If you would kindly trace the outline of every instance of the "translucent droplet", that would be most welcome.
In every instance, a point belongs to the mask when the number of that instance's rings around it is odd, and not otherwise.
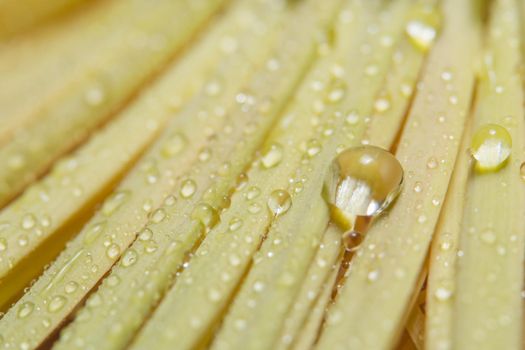
[[[19,318],[25,318],[28,316],[33,312],[34,308],[34,304],[31,302],[24,302],[24,303],[20,305],[19,309],[17,314]]]
[[[308,141],[306,146],[307,146],[306,150],[307,156],[311,158],[320,153],[322,149],[321,143],[316,139],[312,139]]]
[[[151,215],[151,220],[152,222],[157,224],[163,221],[166,217],[166,211],[162,208],[158,208],[160,209],[156,209]]]
[[[103,88],[100,84],[96,84],[85,91],[85,97],[84,95],[85,100],[88,105],[93,107],[101,105],[104,102],[105,98],[105,93]]]
[[[111,244],[106,250],[106,255],[111,259],[116,259],[120,254],[120,247],[116,244]]]
[[[325,199],[331,207],[332,217],[335,223],[345,230],[349,230],[353,228],[355,217],[360,216],[376,216],[389,206],[398,194],[401,188],[403,180],[403,169],[398,160],[389,152],[379,147],[366,145],[350,148],[339,154],[332,163],[326,177],[323,190]]]
[[[283,149],[281,145],[279,144],[273,144],[264,155],[261,160],[263,167],[267,169],[272,168],[278,165],[282,159],[283,155]]]
[[[7,250],[7,240],[5,238],[1,237],[0,238],[0,252],[2,252],[6,250]]]
[[[437,36],[441,21],[441,17],[440,14],[435,7],[427,6],[417,4],[409,16],[410,19],[405,27],[405,31],[412,44],[421,51],[426,52],[433,44]]]
[[[520,166],[520,176],[523,181],[525,181],[525,162],[523,162]]]
[[[125,191],[120,191],[116,192],[107,199],[104,203],[102,207],[102,212],[105,216],[109,216],[113,214],[119,208],[120,208],[129,196],[129,194]]]
[[[178,154],[184,149],[187,142],[186,141],[185,137],[181,134],[178,133],[173,135],[167,140],[162,148],[162,153],[166,158],[172,157]]]
[[[196,220],[202,223],[204,227],[209,228],[215,225],[219,221],[219,217],[215,209],[209,205],[205,203],[201,203],[196,206],[191,215],[192,219]]]
[[[279,216],[287,212],[290,208],[292,204],[291,198],[288,192],[284,190],[274,190],[270,195],[267,202],[268,207],[275,216]]]
[[[251,186],[251,187],[247,189],[246,194],[246,199],[248,200],[252,200],[256,198],[260,195],[260,190],[259,188],[255,186]]]
[[[235,231],[242,227],[243,223],[242,219],[236,218],[234,218],[230,220],[229,225],[229,230],[231,231]]]
[[[384,96],[377,99],[374,104],[374,109],[379,113],[383,113],[387,111],[390,107],[391,104],[389,98],[386,96]]]
[[[363,239],[364,238],[362,234],[356,231],[352,230],[350,230],[343,235],[342,240],[344,246],[347,251],[352,252],[356,251],[362,243]]]
[[[434,294],[437,300],[441,301],[445,301],[449,299],[452,295],[453,294],[451,290],[447,288],[443,287],[440,287],[436,289],[435,294]]]
[[[67,300],[64,296],[58,295],[52,298],[48,305],[48,311],[52,312],[56,312],[62,308],[65,304],[67,301]]]
[[[67,294],[71,294],[75,292],[78,288],[78,283],[74,282],[75,281],[70,281],[65,285],[64,289],[66,293]]]
[[[23,229],[27,230],[32,229],[35,225],[36,223],[36,219],[34,215],[32,214],[25,214],[22,219],[22,223],[21,224]]]
[[[182,187],[181,188],[180,193],[183,198],[190,198],[195,193],[196,189],[196,185],[195,181],[191,180],[192,179],[187,179],[182,183]]]
[[[502,126],[495,124],[486,124],[479,128],[472,139],[470,151],[476,161],[475,168],[481,172],[488,172],[497,170],[504,166],[506,161],[511,154],[512,146],[512,139],[508,131]]]
[[[123,255],[122,258],[121,262],[122,266],[127,267],[131,266],[137,262],[138,256],[137,252],[133,249],[127,249]]]
[[[151,239],[153,236],[153,232],[148,228],[144,228],[138,235],[138,239],[142,241],[146,241]]]

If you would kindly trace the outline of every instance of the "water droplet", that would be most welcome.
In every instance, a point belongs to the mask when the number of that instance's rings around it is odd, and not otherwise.
[[[284,190],[274,190],[270,195],[267,202],[268,207],[275,216],[279,216],[287,212],[290,208],[292,204],[291,198],[288,192]]]
[[[379,98],[375,101],[374,106],[375,110],[379,113],[383,113],[387,111],[390,108],[391,104],[389,98],[386,96],[384,96]]]
[[[60,310],[65,304],[67,301],[67,300],[64,296],[58,295],[52,298],[48,305],[48,311],[52,312],[56,312]]]
[[[367,280],[370,282],[374,282],[378,280],[379,276],[379,271],[377,270],[373,270],[369,272],[368,272],[367,276]]]
[[[71,294],[75,292],[78,288],[78,283],[73,281],[69,281],[65,286],[64,289],[66,293],[67,294]]]
[[[168,158],[172,157],[180,153],[185,147],[187,142],[185,137],[181,134],[179,133],[175,133],[177,134],[172,135],[165,143],[162,148],[162,155]]]
[[[351,111],[346,117],[346,122],[350,125],[355,125],[359,122],[360,118],[359,114],[357,112],[353,111]]]
[[[129,193],[126,191],[117,191],[107,199],[104,203],[102,207],[102,212],[105,216],[109,216],[111,215],[122,206],[129,196]]]
[[[138,235],[138,239],[142,241],[146,241],[150,240],[153,236],[153,232],[148,228],[144,228]]]
[[[137,252],[133,249],[127,249],[123,255],[122,258],[121,263],[123,267],[129,267],[136,263],[137,259],[138,261],[138,256]]]
[[[104,226],[104,224],[100,223],[94,225],[87,230],[84,239],[84,243],[89,244],[93,243],[100,235],[103,230]]]
[[[25,303],[21,304],[18,310],[18,317],[21,318],[25,318],[27,317],[33,312],[34,308],[34,304],[31,302],[23,302]]]
[[[163,221],[166,217],[166,211],[162,208],[158,208],[160,209],[156,209],[151,215],[151,221],[156,224],[157,224]]]
[[[36,219],[34,215],[32,214],[25,214],[22,219],[21,227],[26,230],[32,229],[35,225],[36,223]]]
[[[439,12],[435,8],[426,6],[417,6],[412,12],[409,20],[405,28],[405,31],[410,41],[415,47],[424,52],[426,52],[433,44],[437,36],[441,20]]]
[[[324,183],[323,194],[331,208],[332,220],[344,230],[349,230],[353,228],[354,221],[357,216],[375,216],[379,214],[390,205],[400,191],[403,180],[403,170],[400,163],[390,152],[375,146],[359,146],[345,150],[336,157],[330,167]]]
[[[24,247],[27,245],[29,240],[27,236],[25,235],[21,235],[18,240],[18,244],[19,246]]]
[[[205,203],[199,203],[194,209],[191,216],[193,220],[197,220],[198,221],[207,228],[211,228],[213,226],[219,221],[219,217],[215,209],[209,205]]]
[[[211,150],[207,148],[205,148],[199,152],[198,157],[199,161],[204,162],[205,162],[209,160],[211,156]]]
[[[520,166],[520,176],[523,181],[525,181],[525,162],[523,162]]]
[[[352,230],[343,234],[342,241],[344,245],[346,250],[350,252],[353,252],[357,250],[361,244],[364,238],[363,235],[356,231]]]
[[[192,179],[187,179],[182,183],[182,187],[181,188],[180,193],[183,198],[188,198],[192,197],[196,190],[196,185],[195,181],[191,180]]]
[[[8,167],[14,170],[20,169],[25,166],[26,163],[25,156],[21,154],[15,154],[10,156],[7,162]]]
[[[508,131],[502,126],[495,124],[486,124],[479,128],[472,139],[470,151],[476,162],[475,168],[480,172],[488,172],[497,170],[504,166],[505,162],[511,154],[512,144],[512,139]]]
[[[311,158],[320,153],[322,149],[321,143],[316,139],[312,139],[308,141],[306,147],[306,154]]]
[[[229,261],[230,265],[235,266],[239,266],[241,262],[240,258],[236,255],[235,254],[231,254],[229,257]]]
[[[423,188],[422,183],[418,181],[419,182],[416,182],[413,189],[414,189],[414,192],[418,193],[422,192]]]
[[[85,101],[88,105],[93,107],[101,105],[104,101],[105,97],[105,93],[103,88],[101,85],[97,84],[97,85],[91,87],[86,90],[85,93],[84,97]]]
[[[256,214],[260,212],[261,210],[261,208],[260,204],[256,203],[251,203],[248,207],[248,212],[252,214]]]
[[[243,223],[242,219],[236,218],[234,218],[230,220],[229,225],[229,230],[231,231],[235,231],[242,227]]]
[[[263,167],[267,169],[274,167],[278,165],[282,159],[283,155],[283,149],[281,145],[276,143],[276,144],[271,145],[267,152],[264,155],[261,160]]]
[[[438,162],[435,157],[430,157],[427,162],[427,168],[431,169],[435,169],[438,165]]]
[[[496,236],[495,232],[491,229],[487,229],[482,232],[481,231],[480,237],[481,241],[487,244],[494,244],[496,241]]]
[[[248,200],[252,200],[256,198],[260,195],[260,190],[259,188],[255,186],[251,186],[251,187],[247,189],[246,195],[246,199]]]
[[[111,259],[116,259],[120,254],[120,247],[116,244],[112,243],[106,250],[106,255]]]
[[[438,288],[437,288],[434,294],[437,300],[441,301],[445,301],[449,299],[452,295],[453,294],[451,290],[444,287],[440,287]]]

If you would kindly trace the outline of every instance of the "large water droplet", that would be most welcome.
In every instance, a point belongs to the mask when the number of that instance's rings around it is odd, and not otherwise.
[[[477,171],[484,172],[494,171],[500,169],[505,163],[511,153],[512,147],[512,139],[508,131],[502,126],[495,124],[486,124],[479,128],[472,139],[470,151],[476,161],[475,168]]]
[[[326,177],[324,185],[324,195],[331,208],[333,221],[343,229],[348,230],[353,228],[355,217],[360,216],[372,217],[379,214],[390,205],[400,191],[403,180],[403,169],[398,160],[389,152],[379,147],[366,145],[347,149],[337,156],[332,163]]]

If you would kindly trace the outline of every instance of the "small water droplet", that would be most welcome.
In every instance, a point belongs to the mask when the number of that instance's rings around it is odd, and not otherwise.
[[[21,225],[23,229],[28,230],[33,228],[36,224],[36,219],[34,215],[29,213],[30,214],[26,214],[23,216]]]
[[[316,139],[312,139],[308,141],[306,147],[306,152],[307,156],[311,158],[315,156],[321,152],[322,148],[321,143]]]
[[[439,12],[433,7],[423,6],[419,5],[414,8],[411,14],[411,18],[408,22],[405,28],[405,31],[412,44],[421,51],[426,52],[433,44],[437,36],[441,20]]]
[[[123,267],[129,267],[136,263],[137,259],[138,261],[138,256],[137,252],[133,249],[127,249],[124,253],[122,257],[121,263]]]
[[[378,280],[379,278],[379,271],[377,270],[372,270],[368,272],[367,276],[367,280],[370,282],[374,282]]]
[[[243,223],[242,219],[238,218],[234,218],[230,220],[229,225],[229,230],[231,231],[235,231],[241,228],[243,224]]]
[[[117,191],[107,199],[104,203],[102,207],[102,213],[106,216],[110,216],[122,206],[129,196],[129,193],[126,191]]]
[[[523,181],[525,181],[525,162],[523,162],[522,164],[521,162],[520,169],[520,176]]]
[[[445,301],[451,298],[452,294],[453,294],[451,290],[444,287],[440,287],[438,288],[437,288],[434,294],[437,300],[441,301]]]
[[[390,100],[387,96],[384,96],[377,99],[374,104],[374,108],[378,113],[382,113],[386,112],[389,109],[391,105]]]
[[[104,102],[105,98],[105,92],[103,88],[100,84],[97,84],[87,89],[85,92],[84,98],[86,103],[90,106],[95,107],[100,105]]]
[[[346,250],[350,252],[353,252],[357,250],[361,244],[364,238],[362,234],[356,231],[352,230],[343,234],[342,241]]]
[[[264,155],[261,160],[263,167],[267,169],[272,168],[278,165],[282,159],[283,155],[283,149],[281,145],[276,143],[272,145],[271,145],[267,152]]]
[[[188,179],[184,181],[183,181],[180,193],[183,198],[188,198],[192,197],[195,192],[197,188],[195,181],[191,180],[192,179]]]
[[[427,168],[431,169],[435,169],[438,165],[438,162],[435,157],[430,157],[427,162]]]
[[[162,155],[168,158],[172,157],[180,153],[185,147],[187,142],[185,137],[181,134],[179,133],[175,133],[177,134],[172,135],[165,143],[162,148]]]
[[[499,170],[504,165],[511,153],[512,147],[512,139],[508,131],[502,126],[495,124],[487,124],[480,127],[476,132],[472,139],[470,151],[476,162],[475,169],[480,172],[487,172]]]
[[[67,300],[64,296],[58,295],[52,298],[48,305],[48,311],[52,312],[56,312],[60,310],[65,304],[67,301]]]
[[[78,283],[74,281],[71,281],[67,283],[64,288],[66,294],[71,294],[75,292],[78,288]]]
[[[106,250],[106,254],[108,257],[108,258],[112,259],[112,260],[117,258],[120,254],[120,247],[116,244],[112,243]]]
[[[274,216],[279,216],[287,212],[290,208],[292,204],[291,198],[288,192],[284,190],[274,190],[270,195],[267,202],[268,207]]]
[[[261,211],[261,207],[260,204],[256,203],[251,203],[248,207],[248,212],[250,212],[252,214],[256,214],[260,212]]]
[[[18,310],[18,317],[22,319],[27,317],[33,312],[34,308],[34,304],[31,302],[23,302],[25,303],[21,304]]]
[[[156,224],[157,224],[163,221],[166,217],[166,211],[162,208],[158,208],[160,209],[156,209],[151,215],[151,221]]]
[[[248,200],[252,200],[258,197],[259,196],[261,192],[259,188],[255,186],[252,186],[248,188],[246,192],[246,199]]]

